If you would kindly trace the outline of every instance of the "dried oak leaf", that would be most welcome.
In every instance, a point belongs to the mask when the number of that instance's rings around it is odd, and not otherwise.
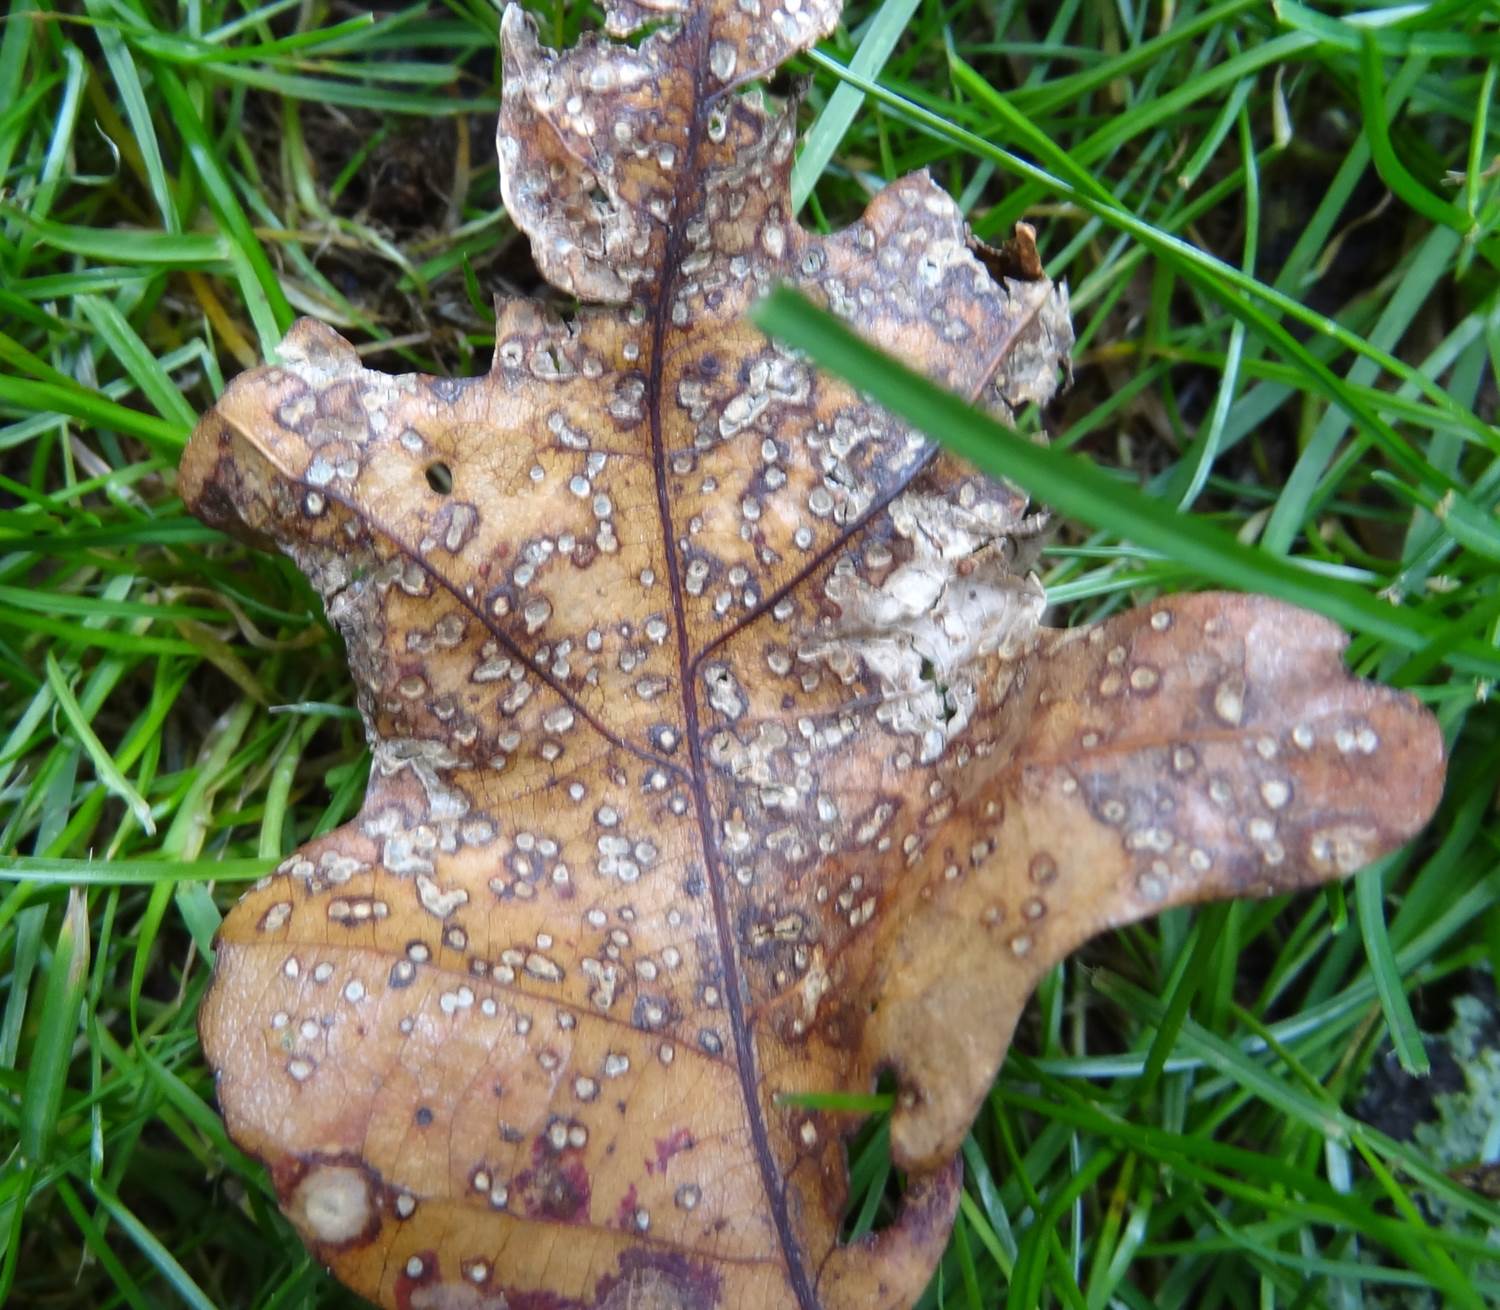
[[[199,516],[285,550],[310,575],[345,639],[375,762],[359,817],[299,850],[226,918],[201,1030],[232,1136],[267,1163],[282,1205],[311,1248],[353,1289],[400,1310],[905,1306],[919,1295],[942,1249],[957,1201],[957,1150],[1037,977],[1089,935],[1174,904],[1301,887],[1349,872],[1414,833],[1434,808],[1444,770],[1437,727],[1411,700],[1348,677],[1339,632],[1324,620],[1257,597],[1197,595],[1162,601],[1084,631],[1042,628],[1043,590],[1018,564],[1028,523],[1021,495],[985,481],[746,324],[742,312],[775,279],[789,280],[934,377],[1000,413],[1049,396],[1071,340],[1064,295],[1044,277],[1025,228],[988,274],[952,201],[923,175],[887,187],[853,228],[827,238],[800,231],[786,199],[794,121],[742,89],[834,26],[837,0],[623,0],[607,9],[612,37],[668,19],[638,46],[592,37],[562,55],[540,48],[519,10],[504,15],[503,196],[549,278],[590,306],[565,323],[520,300],[501,303],[492,373],[472,381],[378,374],[329,328],[299,322],[274,365],[239,378],[198,428],[182,463],[183,494]],[[883,1069],[898,1081],[891,1148],[912,1179],[900,1221],[870,1239],[841,1246],[847,1119],[787,1104],[787,1093],[867,1091]]]

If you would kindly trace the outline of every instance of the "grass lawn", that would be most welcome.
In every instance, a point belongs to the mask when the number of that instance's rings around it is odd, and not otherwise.
[[[1409,1134],[1427,1070],[1459,996],[1489,998],[1500,951],[1500,858],[1493,812],[1500,748],[1491,689],[1500,671],[1500,427],[1500,151],[1490,133],[1500,55],[1500,9],[1470,0],[1362,11],[1327,2],[889,0],[851,5],[839,34],[792,68],[808,80],[796,191],[809,227],[846,223],[883,182],[924,166],[961,202],[978,236],[1001,240],[1021,217],[1034,224],[1049,273],[1070,285],[1078,339],[1075,384],[1045,417],[1052,444],[1027,481],[1065,517],[1042,562],[1058,612],[1086,621],[1164,592],[1231,584],[1295,599],[1349,626],[1356,671],[1414,692],[1439,716],[1451,747],[1450,782],[1440,817],[1416,844],[1325,894],[1172,913],[1093,944],[1047,977],[964,1150],[968,1182],[954,1237],[924,1307],[1477,1307],[1500,1304],[1500,1188],[1456,1167],[1500,1158],[1500,1109],[1468,1159]],[[292,564],[230,543],[183,512],[174,470],[196,416],[302,312],[334,324],[386,371],[481,372],[490,361],[492,292],[536,289],[529,251],[500,206],[493,141],[498,13],[487,0],[454,0],[379,13],[319,0],[246,7],[217,0],[15,0],[0,29],[0,1301],[27,1307],[358,1305],[304,1253],[259,1170],[225,1138],[194,1028],[216,924],[242,883],[357,810],[369,762],[339,642]],[[853,1149],[853,1232],[884,1222],[895,1186],[878,1116]],[[554,45],[600,22],[588,4],[534,4]],[[1111,472],[1113,483],[1068,478],[1075,455]]]

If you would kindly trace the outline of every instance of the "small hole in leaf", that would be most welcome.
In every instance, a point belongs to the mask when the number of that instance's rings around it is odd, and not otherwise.
[[[453,484],[453,475],[450,467],[445,463],[438,461],[429,465],[425,472],[427,482],[432,491],[440,495],[446,495],[452,492]]]

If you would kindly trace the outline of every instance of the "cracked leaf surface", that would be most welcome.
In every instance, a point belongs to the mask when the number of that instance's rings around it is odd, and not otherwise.
[[[743,310],[776,280],[790,280],[886,348],[999,414],[1049,398],[1071,342],[1065,293],[1045,279],[1026,228],[1005,256],[972,250],[959,210],[923,175],[887,187],[853,228],[825,238],[798,229],[786,199],[794,118],[739,90],[833,27],[832,0],[614,4],[609,36],[668,19],[637,47],[596,36],[563,54],[542,49],[520,11],[506,12],[500,155],[504,198],[548,278],[585,302],[567,323],[524,301],[501,302],[492,373],[466,380],[376,374],[329,328],[299,322],[274,365],[240,377],[201,424],[182,462],[183,494],[200,516],[287,551],[315,582],[345,639],[375,762],[358,818],[297,851],[226,918],[201,1030],[232,1134],[267,1163],[284,1208],[313,1251],[370,1300],[401,1310],[905,1306],[917,1298],[941,1252],[957,1201],[956,1152],[1039,975],[1089,935],[1177,903],[1297,888],[1350,872],[1424,823],[1442,785],[1437,725],[1408,699],[1347,677],[1339,632],[1321,619],[1257,597],[1180,596],[1079,631],[1041,627],[1044,594],[1024,568],[1030,523],[1020,494],[982,479],[746,324]],[[785,1105],[785,1093],[867,1091],[883,1068],[898,1077],[891,1146],[913,1181],[899,1222],[853,1247],[840,1246],[846,1119]]]

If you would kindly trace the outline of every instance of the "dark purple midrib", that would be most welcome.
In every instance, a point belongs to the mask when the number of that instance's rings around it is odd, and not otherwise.
[[[750,1031],[745,1012],[739,962],[716,849],[699,726],[694,661],[689,644],[683,586],[677,553],[662,420],[662,394],[665,338],[691,202],[697,189],[698,159],[710,102],[704,95],[703,78],[710,34],[704,10],[696,8],[685,20],[679,40],[692,45],[693,101],[684,166],[678,173],[663,247],[662,272],[650,307],[652,344],[646,397],[658,507],[675,629],[685,734],[690,754],[690,782],[699,828],[722,966],[725,998],[750,1137],[783,1254],[786,1275],[800,1310],[818,1310],[818,1299],[790,1223],[780,1172],[773,1157],[760,1099]]]
[[[662,421],[663,350],[691,198],[698,174],[697,156],[704,134],[704,118],[716,98],[703,94],[702,73],[710,35],[700,10],[686,21],[681,40],[695,42],[693,107],[684,168],[679,172],[663,247],[662,273],[651,307],[652,348],[647,393],[653,469],[675,630],[685,733],[690,757],[689,778],[700,832],[724,977],[724,988],[746,1115],[762,1181],[782,1248],[787,1276],[800,1310],[818,1310],[819,1300],[790,1223],[781,1177],[771,1151],[762,1107],[736,947],[716,850],[696,700],[697,675],[706,656],[755,620],[814,573],[836,549],[878,515],[930,465],[938,450],[930,444],[895,483],[852,524],[781,588],[694,654],[690,647],[677,551]],[[1030,314],[1001,339],[967,397],[974,404],[1007,355],[1017,335],[1031,319]]]

